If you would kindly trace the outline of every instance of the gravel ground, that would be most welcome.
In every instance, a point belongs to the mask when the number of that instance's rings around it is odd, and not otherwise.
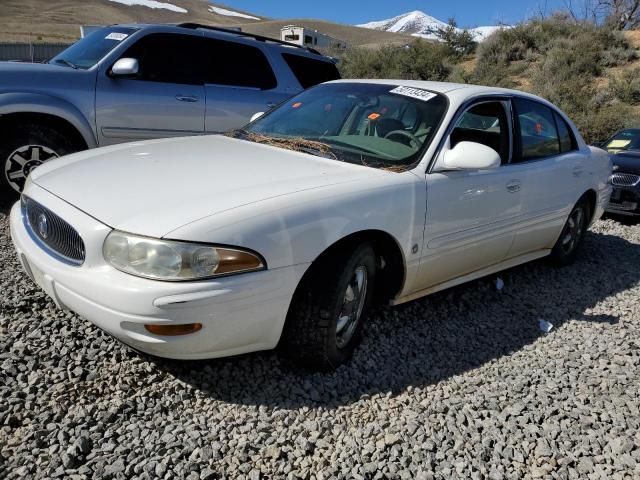
[[[498,292],[494,276],[399,307],[377,311],[352,362],[331,374],[305,374],[287,369],[272,352],[216,361],[180,363],[149,358],[133,352],[77,316],[59,311],[22,273],[11,248],[5,208],[0,216],[0,478],[138,478],[142,479],[291,478],[388,478],[411,479],[452,478],[577,478],[640,479],[640,225],[601,220],[590,230],[581,259],[571,267],[555,270],[542,261],[502,273],[504,288]],[[538,329],[539,318],[555,326],[548,334]]]

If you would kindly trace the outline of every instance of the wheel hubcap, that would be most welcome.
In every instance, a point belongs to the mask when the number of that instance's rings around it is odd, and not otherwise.
[[[27,177],[32,170],[46,161],[58,157],[57,153],[49,147],[38,145],[24,145],[12,152],[7,158],[5,162],[5,177],[9,185],[19,193],[23,188]]]
[[[365,302],[367,289],[367,269],[363,266],[359,266],[355,270],[344,292],[342,306],[340,313],[337,318],[336,325],[336,343],[339,348],[344,348],[349,342],[356,331]]]
[[[571,214],[563,230],[561,243],[564,252],[568,254],[572,252],[578,244],[583,232],[584,213],[582,208],[576,208]]]

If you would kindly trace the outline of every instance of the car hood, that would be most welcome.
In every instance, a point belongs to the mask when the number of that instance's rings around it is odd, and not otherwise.
[[[84,70],[76,70],[67,66],[52,64],[13,62],[0,62],[0,92],[9,89],[13,91],[17,86],[22,90],[28,89],[32,87],[42,89],[44,81],[50,89],[52,82],[61,82],[62,86],[67,82],[80,77],[91,77],[94,73]]]
[[[48,162],[34,170],[30,177],[31,181],[100,221],[113,228],[137,234],[160,237],[188,223],[225,211],[275,197],[381,175],[395,175],[388,172],[222,136],[204,136],[141,142],[98,149],[79,153]]]
[[[613,166],[613,172],[622,172],[640,174],[640,151],[626,151],[624,152],[620,152],[616,154],[610,155]]]

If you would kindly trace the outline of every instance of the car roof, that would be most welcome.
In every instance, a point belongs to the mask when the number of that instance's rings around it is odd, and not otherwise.
[[[115,26],[140,30],[149,29],[162,29],[184,31],[197,32],[207,37],[216,38],[227,38],[246,44],[258,43],[272,49],[276,49],[284,52],[296,54],[317,60],[331,63],[335,63],[332,58],[310,48],[288,43],[275,38],[271,38],[240,31],[236,31],[222,27],[210,26],[190,23],[174,24],[166,24],[128,23],[126,24],[116,24],[110,26]]]
[[[442,82],[415,80],[387,79],[343,79],[333,81],[327,83],[359,83],[389,85],[403,86],[428,90],[445,95],[451,99],[461,102],[479,95],[516,95],[533,99],[557,108],[544,99],[535,95],[516,90],[494,87],[446,82]]]

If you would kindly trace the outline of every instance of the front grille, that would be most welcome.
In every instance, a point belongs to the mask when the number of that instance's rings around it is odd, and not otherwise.
[[[42,205],[23,194],[21,201],[23,216],[26,227],[32,238],[46,251],[60,260],[77,266],[82,264],[85,259],[85,245],[79,234],[70,224]]]
[[[640,175],[627,173],[613,173],[611,177],[611,181],[612,185],[625,187],[636,186],[640,181]]]

